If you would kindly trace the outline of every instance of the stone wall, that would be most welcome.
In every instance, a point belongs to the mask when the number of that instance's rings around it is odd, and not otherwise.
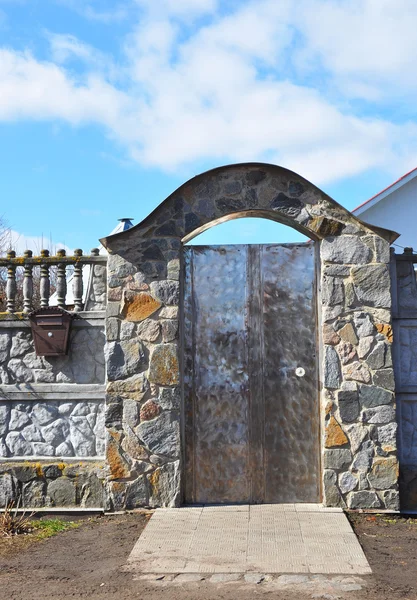
[[[104,402],[96,401],[58,401],[39,402],[31,400],[27,402],[17,401],[4,401],[0,403],[0,456],[5,458],[28,457],[104,457],[105,450],[104,437]]]
[[[415,255],[404,254],[393,256],[392,262],[394,289],[394,305],[393,309],[395,334],[394,341],[394,360],[396,375],[396,391],[398,407],[398,420],[399,428],[398,435],[400,470],[400,497],[402,510],[417,510],[417,286],[413,260]]]
[[[21,507],[25,508],[56,507],[70,508],[75,507],[94,509],[103,507],[106,501],[105,486],[105,468],[103,462],[78,462],[64,461],[56,462],[46,461],[16,462],[0,463],[0,507],[4,507],[12,500]]]
[[[104,324],[103,311],[80,312],[72,322],[68,355],[60,357],[39,357],[35,353],[31,329],[27,319],[21,315],[2,315],[0,325],[0,507],[13,500],[26,507],[72,507],[98,508],[105,506],[105,437],[104,416],[105,394]],[[99,302],[100,278],[97,279],[95,302]],[[105,276],[101,272],[101,286]],[[96,264],[93,269],[104,268]]]
[[[102,240],[110,252],[108,277],[107,350],[108,397],[106,423],[109,439],[107,449],[109,502],[114,509],[139,506],[177,506],[181,501],[182,488],[180,390],[182,369],[188,365],[181,365],[181,342],[178,336],[179,323],[182,244],[215,222],[243,216],[264,217],[291,225],[320,244],[321,270],[321,291],[319,316],[323,327],[321,342],[323,417],[323,487],[325,503],[330,506],[348,506],[352,508],[398,508],[398,500],[395,428],[394,378],[391,360],[391,299],[388,267],[390,242],[396,234],[365,225],[310,183],[290,171],[269,165],[248,164],[220,168],[196,177],[181,187],[140,224],[127,231]]]
[[[103,329],[99,327],[90,327],[85,320],[80,319],[74,322],[70,335],[70,351],[68,355],[60,357],[41,357],[36,355],[31,331],[27,322],[4,321],[0,326],[0,381],[1,385],[40,383],[54,383],[103,384],[105,380],[104,348],[105,338]],[[14,327],[7,327],[12,323]]]
[[[391,348],[392,342],[390,277],[388,265],[390,258],[389,243],[374,235],[363,234],[360,230],[356,234],[324,239],[321,244],[322,274],[322,309],[324,360],[323,372],[324,456],[323,484],[326,504],[353,508],[385,508],[395,510],[399,508],[395,402],[394,391],[394,377]]]

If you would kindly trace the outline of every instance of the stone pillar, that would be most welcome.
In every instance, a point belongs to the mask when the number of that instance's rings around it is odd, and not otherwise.
[[[130,509],[141,506],[178,506],[180,502],[180,380],[178,343],[179,337],[179,284],[180,262],[178,249],[171,249],[174,241],[160,239],[147,254],[148,259],[138,267],[116,255],[109,255],[108,273],[107,344],[106,348],[107,370],[107,406],[106,415],[109,509]],[[168,249],[165,262],[156,259],[161,258],[160,247]]]
[[[321,243],[321,287],[323,362],[323,428],[324,436],[323,477],[324,499],[326,505],[368,509],[374,508],[398,510],[399,506],[394,377],[391,349],[393,340],[391,316],[391,288],[388,264],[390,259],[389,243],[375,235],[364,234],[358,230],[356,234],[325,238]]]

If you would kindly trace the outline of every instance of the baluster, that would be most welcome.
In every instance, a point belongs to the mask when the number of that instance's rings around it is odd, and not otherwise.
[[[24,269],[23,292],[23,313],[30,313],[32,309],[33,295],[33,265],[25,262]],[[27,249],[24,253],[24,258],[28,259],[32,258],[32,251]]]
[[[76,312],[82,311],[83,307],[82,296],[83,298],[83,287],[82,270],[83,264],[76,262],[74,266],[73,283],[74,309],[75,313]],[[74,249],[74,256],[78,257],[82,257],[83,253],[81,249]]]
[[[58,263],[57,270],[57,286],[56,290],[57,294],[57,301],[58,307],[64,309],[65,307],[67,290],[66,271],[66,263]],[[66,256],[66,251],[63,249],[61,249],[56,252],[58,257],[62,258]]]
[[[8,272],[6,288],[7,304],[7,313],[15,313],[15,301],[17,288],[16,285],[16,265],[12,264],[8,264]],[[6,254],[8,259],[12,259],[16,257],[15,251],[10,251]]]
[[[42,263],[40,266],[40,302],[41,308],[45,308],[49,306],[50,288],[49,267],[49,263]],[[49,258],[49,250],[43,249],[40,254],[42,258]]]

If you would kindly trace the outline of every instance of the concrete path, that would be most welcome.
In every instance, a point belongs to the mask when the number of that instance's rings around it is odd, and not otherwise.
[[[315,504],[280,504],[276,505],[204,506],[156,510],[132,551],[128,561],[128,569],[136,572],[161,574],[172,573],[277,573],[344,574],[371,574],[368,562],[346,517],[341,509],[327,509]]]

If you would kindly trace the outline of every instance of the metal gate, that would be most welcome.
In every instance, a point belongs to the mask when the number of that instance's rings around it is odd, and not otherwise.
[[[319,419],[316,347],[316,304],[314,244],[289,244],[285,245],[194,246],[184,248],[185,270],[184,313],[185,500],[189,503],[257,503],[318,502],[320,497],[319,470]]]

